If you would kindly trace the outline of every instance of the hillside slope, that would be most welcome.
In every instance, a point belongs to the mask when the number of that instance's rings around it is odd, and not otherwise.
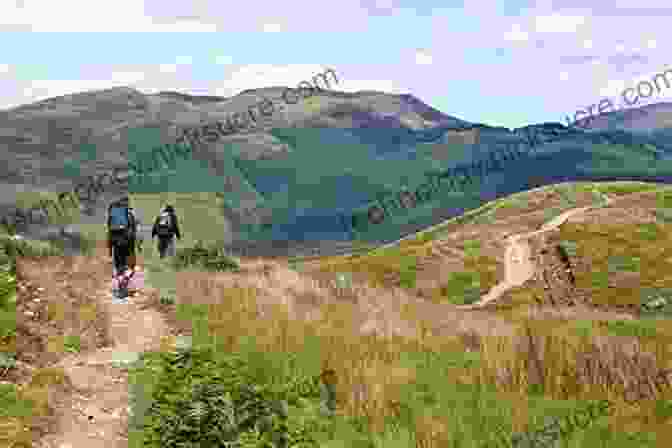
[[[326,383],[324,372],[331,368],[335,377],[337,416],[367,417],[358,424],[342,421],[333,433],[343,445],[354,446],[356,437],[376,438],[375,447],[412,448],[418,438],[442,446],[478,446],[533,430],[549,417],[583,408],[586,400],[608,400],[615,410],[584,429],[563,435],[571,448],[607,443],[611,446],[653,448],[669,434],[670,414],[659,407],[672,394],[669,351],[672,266],[672,192],[669,186],[641,183],[569,183],[527,191],[487,204],[480,212],[454,219],[396,244],[360,256],[323,258],[289,268],[284,261],[242,259],[240,272],[214,273],[191,269],[163,272],[174,279],[172,302],[160,300],[159,284],[149,284],[127,305],[111,304],[108,296],[110,263],[102,245],[86,256],[17,257],[17,334],[0,340],[0,353],[14,353],[19,362],[3,374],[1,429],[26,446],[132,446],[127,424],[131,415],[180,415],[173,396],[159,395],[162,383],[173,393],[207,378],[218,382],[230,375],[219,369],[197,370],[203,356],[194,357],[187,368],[157,368],[152,356],[143,356],[145,383],[134,384],[127,364],[147,350],[179,363],[176,335],[189,336],[194,347],[217,346],[216,357],[235,355],[254,367],[259,384],[270,380],[265,372],[286,372],[276,364],[287,360],[288,386],[301,385],[305,397],[288,405],[292,423],[318,417],[317,406],[301,408],[317,398],[305,391],[306,378],[318,376]],[[154,257],[146,250],[138,260],[152,282],[164,282],[155,272]],[[26,414],[6,390],[19,384],[18,397],[35,399],[39,405]],[[507,282],[505,269],[524,261],[533,271]],[[143,435],[157,441],[159,426],[147,425]],[[508,250],[516,240],[527,248],[515,255]],[[398,417],[393,430],[386,423]],[[491,290],[508,282],[496,295]],[[406,418],[393,413],[401,407]]]
[[[412,96],[369,92],[347,93],[326,90],[294,105],[283,104],[281,87],[246,91],[232,98],[199,97],[173,92],[146,95],[127,87],[67,95],[4,111],[0,115],[0,148],[4,158],[0,212],[9,213],[17,202],[41,192],[69,191],[78,183],[117,168],[126,181],[113,186],[104,181],[102,191],[89,193],[80,206],[83,213],[70,219],[71,232],[83,231],[104,221],[104,210],[109,201],[128,191],[133,195],[192,194],[197,197],[204,193],[219,195],[223,202],[213,199],[213,213],[227,221],[224,231],[202,238],[226,242],[232,248],[265,255],[300,253],[315,249],[323,254],[346,249],[355,240],[371,244],[390,242],[477,207],[489,200],[554,182],[576,180],[642,180],[667,182],[670,177],[672,147],[665,120],[650,134],[630,132],[626,125],[608,130],[576,130],[557,123],[536,124],[513,130],[470,122],[438,112]],[[128,164],[147,158],[154,147],[175,140],[179,128],[221,120],[255,105],[262,98],[270,98],[278,107],[273,115],[261,118],[254,129],[243,129],[216,142],[199,144],[187,160],[180,159],[170,169],[161,168],[143,184],[128,180]],[[396,196],[400,190],[415,191],[432,176],[444,173],[442,182],[452,182],[449,170],[464,166],[465,184],[442,190],[426,203],[388,216],[382,224],[369,226],[365,215],[377,199]],[[34,225],[21,231],[42,238],[59,233],[60,225]],[[353,215],[363,215],[355,220],[365,225],[353,228]],[[649,116],[666,112],[661,108],[650,110]]]

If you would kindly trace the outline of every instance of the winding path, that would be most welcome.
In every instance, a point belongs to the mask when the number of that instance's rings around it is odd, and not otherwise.
[[[73,391],[56,404],[57,427],[34,444],[35,448],[128,448],[127,425],[130,417],[129,364],[136,360],[142,352],[161,350],[163,340],[172,334],[160,311],[144,306],[149,298],[147,290],[125,303],[113,303],[110,296],[111,284],[109,277],[112,265],[103,255],[98,255],[94,260],[87,260],[88,264],[98,268],[85,272],[98,279],[99,286],[90,292],[91,296],[101,307],[109,318],[106,323],[111,345],[68,355],[52,366],[62,368],[72,383]]]
[[[488,293],[483,296],[480,301],[473,304],[457,306],[458,309],[477,309],[482,307],[491,302],[496,300],[509,290],[515,287],[520,286],[535,275],[535,267],[531,260],[531,250],[527,240],[537,235],[556,229],[565,222],[572,216],[584,213],[589,210],[596,208],[595,206],[587,206],[585,207],[575,208],[564,212],[543,224],[539,230],[525,233],[512,235],[507,238],[507,246],[505,250],[504,264],[505,276],[504,280],[493,287]],[[609,205],[613,200],[604,194],[605,205]]]

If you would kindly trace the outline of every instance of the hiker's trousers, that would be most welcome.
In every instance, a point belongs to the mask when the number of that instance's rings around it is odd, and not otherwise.
[[[125,271],[129,267],[128,263],[128,259],[130,254],[130,248],[127,244],[126,246],[112,245],[113,259],[113,275],[117,275],[119,273]]]
[[[165,238],[158,237],[158,250],[161,259],[167,256],[171,256],[171,257],[175,255],[175,241],[174,237],[163,237]]]

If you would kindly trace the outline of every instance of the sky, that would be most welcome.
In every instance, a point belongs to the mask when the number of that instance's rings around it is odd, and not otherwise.
[[[330,67],[338,74],[339,83],[332,88],[348,92],[371,90],[412,95],[444,113],[468,121],[512,128],[540,122],[560,122],[606,97],[622,105],[621,92],[672,68],[672,62],[663,53],[671,36],[672,4],[667,0],[545,0],[541,1],[497,0],[341,0],[335,2],[308,0],[254,0],[250,2],[150,0],[0,0],[2,40],[0,59],[0,110],[65,94],[127,85],[147,94],[167,90],[193,94],[232,96],[246,89],[276,86],[293,87]],[[635,106],[666,101],[672,96],[672,71],[669,89],[664,84],[647,99],[641,98]]]

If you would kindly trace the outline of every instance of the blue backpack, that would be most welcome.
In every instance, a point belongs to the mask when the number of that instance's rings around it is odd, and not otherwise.
[[[111,239],[114,244],[125,245],[130,242],[131,232],[131,216],[128,207],[117,205],[110,207],[109,214],[109,228]]]

